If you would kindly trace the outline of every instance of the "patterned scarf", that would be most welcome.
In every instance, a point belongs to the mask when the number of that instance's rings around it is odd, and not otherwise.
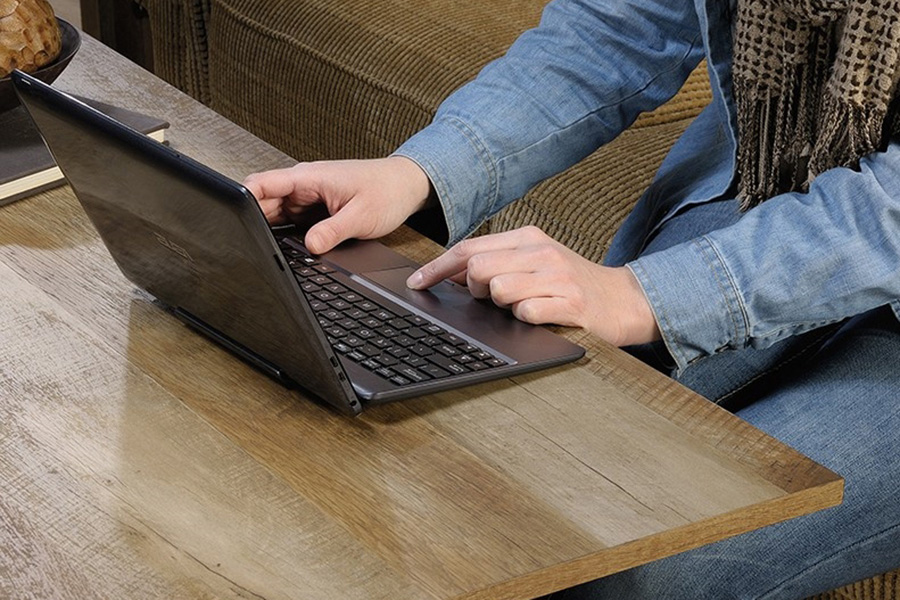
[[[738,0],[733,73],[738,120],[739,147],[738,151],[739,197],[745,210],[773,196],[790,191],[806,191],[810,182],[820,173],[837,166],[857,167],[860,157],[883,148],[891,136],[900,133],[898,82],[900,78],[900,0]]]

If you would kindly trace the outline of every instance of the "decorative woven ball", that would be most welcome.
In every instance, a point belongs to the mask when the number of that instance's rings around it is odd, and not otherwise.
[[[0,0],[0,78],[7,76],[15,69],[32,72],[50,63],[57,58],[61,50],[61,38],[60,29],[52,8],[47,0]]]

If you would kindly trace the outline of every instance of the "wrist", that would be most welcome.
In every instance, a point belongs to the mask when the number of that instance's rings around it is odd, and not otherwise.
[[[640,344],[661,340],[661,333],[651,306],[639,281],[630,268],[626,266],[619,268],[622,278],[623,299],[626,304],[624,314],[623,334],[624,339],[620,346]]]
[[[437,203],[436,195],[430,179],[422,167],[412,159],[399,155],[393,155],[385,159],[391,164],[395,177],[399,179],[400,185],[399,189],[406,189],[405,199],[409,202],[410,214],[420,211]]]

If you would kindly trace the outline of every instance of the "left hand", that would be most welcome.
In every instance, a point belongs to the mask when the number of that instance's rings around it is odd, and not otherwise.
[[[611,268],[593,263],[551,238],[537,227],[530,226],[507,232],[464,240],[436,259],[423,266],[410,276],[406,284],[413,289],[425,289],[447,278],[468,287],[474,297],[490,298],[498,305],[510,308],[517,319],[534,324],[554,324],[581,327],[618,346],[649,342],[660,339],[660,333],[649,304],[633,273],[627,267]]]

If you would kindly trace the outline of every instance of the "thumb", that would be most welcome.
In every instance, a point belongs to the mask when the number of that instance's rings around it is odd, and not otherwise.
[[[354,210],[354,203],[349,203],[333,215],[317,223],[308,230],[305,239],[305,245],[313,254],[322,254],[329,251],[345,240],[356,237],[365,237],[370,228],[365,227],[362,215],[358,214],[360,210]]]

